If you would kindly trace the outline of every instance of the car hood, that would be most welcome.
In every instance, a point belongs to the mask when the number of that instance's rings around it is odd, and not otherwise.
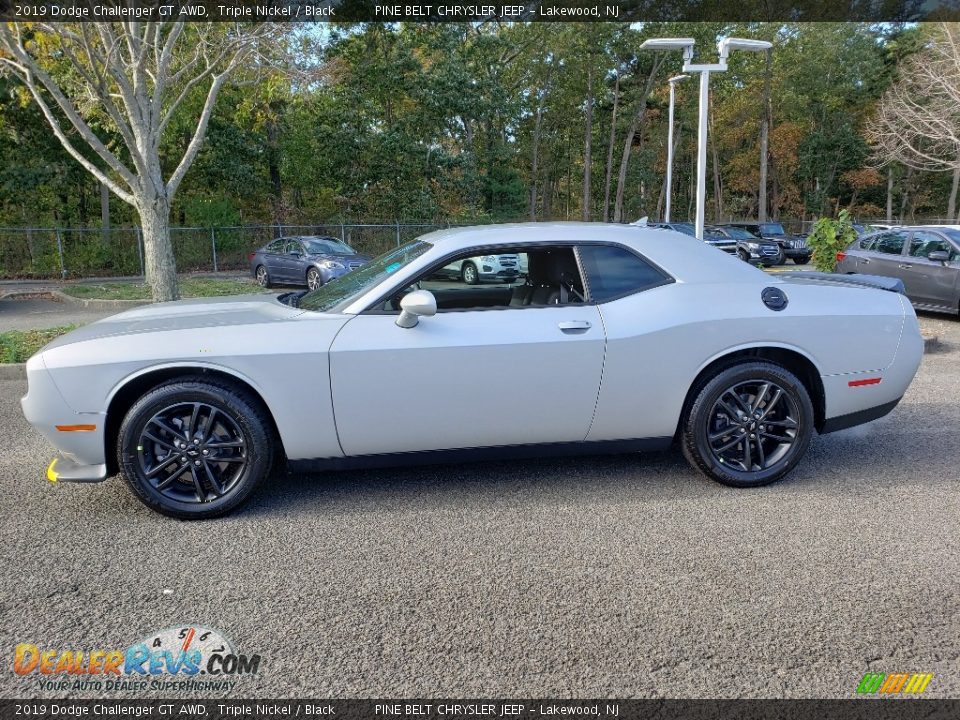
[[[48,349],[105,337],[195,328],[258,324],[286,320],[300,315],[305,311],[279,302],[275,294],[254,294],[252,295],[202,298],[152,304],[126,311],[79,328],[56,339],[43,349]]]

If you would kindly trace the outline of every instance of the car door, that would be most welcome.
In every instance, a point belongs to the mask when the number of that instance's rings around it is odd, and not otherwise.
[[[282,270],[280,262],[282,255],[285,242],[283,239],[278,239],[267,245],[262,252],[262,259],[267,268],[272,280],[280,280]]]
[[[859,258],[857,270],[862,273],[878,275],[903,279],[904,271],[902,267],[903,261],[903,254],[908,236],[907,232],[897,231],[890,231],[880,235],[868,250],[863,251]]]
[[[283,252],[278,258],[278,263],[281,267],[281,271],[279,277],[286,282],[298,282],[302,284],[305,280],[305,269],[302,274],[299,269],[303,264],[304,250],[302,245],[298,240],[292,239],[288,239],[283,246]]]
[[[397,327],[397,314],[385,314],[377,307],[347,322],[333,343],[329,355],[332,392],[337,431],[346,456],[582,441],[589,432],[600,384],[605,344],[604,330],[597,306],[565,298],[564,304],[535,306],[440,310],[433,317],[422,317],[414,328]],[[478,296],[487,297],[489,288],[477,287]]]
[[[904,285],[909,299],[919,304],[953,309],[957,309],[957,286],[960,269],[956,263],[958,252],[951,242],[936,232],[928,231],[915,231],[911,234],[907,257],[902,264]],[[927,256],[932,251],[945,251],[950,253],[950,261],[946,263],[930,260]]]

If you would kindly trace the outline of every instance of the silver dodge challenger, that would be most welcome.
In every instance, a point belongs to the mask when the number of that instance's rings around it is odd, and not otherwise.
[[[50,343],[27,362],[29,389],[21,404],[26,417],[61,453],[46,471],[52,481],[97,482],[119,472],[139,499],[158,512],[185,519],[222,515],[241,504],[279,461],[299,471],[567,453],[637,452],[663,449],[677,441],[694,469],[723,484],[748,488],[778,481],[800,462],[813,436],[881,418],[896,406],[918,369],[924,347],[914,312],[897,281],[870,276],[787,273],[774,277],[681,233],[634,226],[575,223],[534,223],[445,230],[425,235],[314,291],[182,301],[137,308],[80,328]],[[526,272],[498,283],[468,285],[437,278],[440,268],[502,254],[517,254]]]

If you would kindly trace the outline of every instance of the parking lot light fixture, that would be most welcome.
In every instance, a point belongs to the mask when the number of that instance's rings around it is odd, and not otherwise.
[[[717,45],[719,58],[718,63],[708,64],[694,64],[692,60],[695,41],[691,38],[660,38],[645,40],[639,49],[657,51],[682,50],[684,60],[683,73],[700,73],[699,113],[698,124],[698,150],[696,200],[695,235],[699,239],[703,241],[705,218],[706,171],[707,128],[709,107],[709,80],[711,72],[726,72],[730,52],[734,50],[761,51],[772,48],[772,42],[732,37],[721,40]]]
[[[681,74],[673,77],[668,80],[670,86],[667,155],[666,184],[665,194],[666,198],[664,222],[669,223],[671,212],[672,176],[673,154],[673,140],[674,118],[675,94],[675,84],[691,77],[685,74]]]

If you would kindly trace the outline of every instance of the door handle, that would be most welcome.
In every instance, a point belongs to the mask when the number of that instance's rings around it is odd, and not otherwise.
[[[871,261],[867,258],[861,258],[861,262],[864,264],[869,264]]]
[[[592,327],[591,323],[588,321],[566,321],[558,324],[559,329],[564,332],[586,331]]]
[[[901,269],[912,269],[912,264],[900,264],[897,266]]]

